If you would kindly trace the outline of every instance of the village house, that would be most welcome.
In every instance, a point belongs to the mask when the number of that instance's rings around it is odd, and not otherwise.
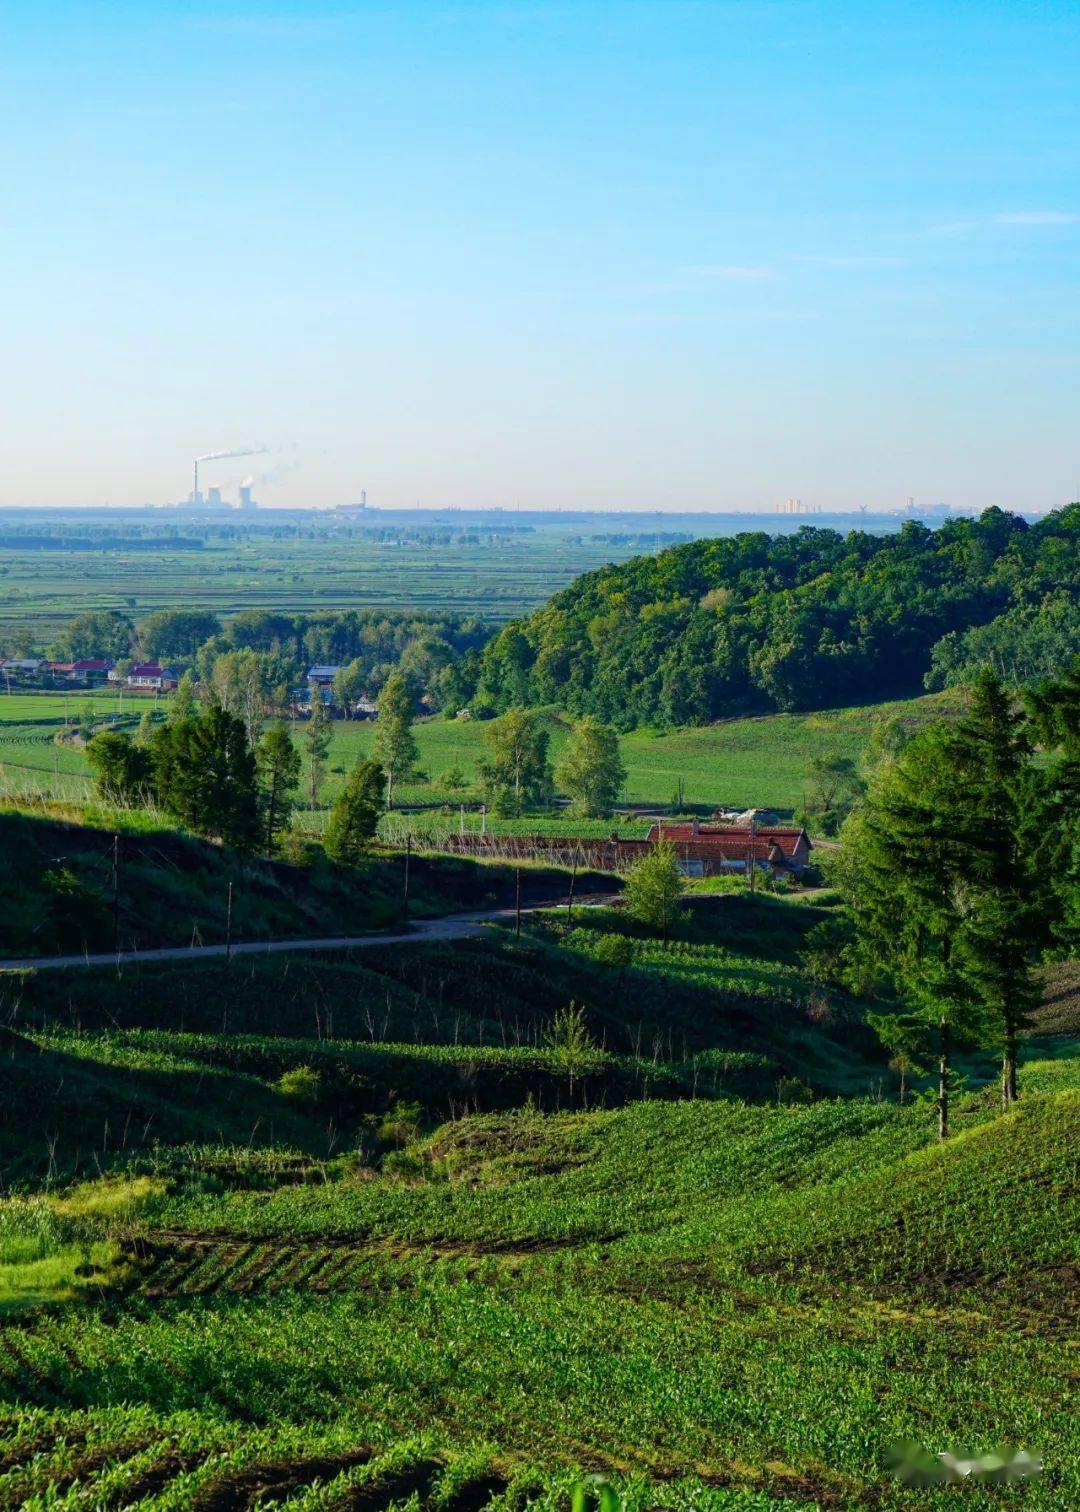
[[[625,871],[661,840],[672,842],[680,870],[689,878],[746,873],[750,865],[771,876],[797,879],[807,868],[812,844],[804,828],[779,826],[759,827],[692,823],[654,823],[646,839],[624,839],[615,830],[607,840],[566,836],[494,836],[489,834],[449,835],[444,842],[446,849],[466,854],[511,857],[543,858],[560,865],[574,863],[603,870]]]
[[[662,839],[673,844],[683,870],[691,876],[708,876],[726,873],[745,873],[751,864],[776,876],[799,876],[809,863],[812,845],[806,830],[801,827],[713,824],[693,820],[689,823],[670,824],[654,823],[647,839],[654,844]]]
[[[41,664],[41,674],[56,680],[80,684],[80,685],[104,681],[115,664],[111,660],[100,658],[82,658],[72,661],[46,661]]]
[[[331,688],[336,677],[342,668],[338,665],[315,665],[310,668],[306,675],[306,680],[310,687]]]
[[[37,677],[44,665],[42,658],[5,658],[0,663],[0,671],[8,677],[23,678]]]
[[[133,665],[125,680],[127,688],[159,692],[172,690],[177,686],[178,678],[176,671],[172,668],[162,667],[156,663],[145,663]]]

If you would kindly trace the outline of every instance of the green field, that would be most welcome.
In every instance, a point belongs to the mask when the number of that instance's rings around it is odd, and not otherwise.
[[[136,617],[180,605],[211,610],[224,618],[252,608],[288,613],[368,608],[453,611],[503,622],[535,608],[579,574],[611,561],[624,560],[643,548],[620,545],[554,525],[533,533],[485,535],[477,542],[457,538],[434,546],[418,539],[380,540],[373,534],[332,533],[331,527],[296,540],[286,528],[278,540],[268,533],[232,542],[212,537],[200,551],[39,551],[5,548],[0,587],[0,632],[29,625],[43,640],[74,615],[86,609],[116,609]]]
[[[771,715],[664,733],[637,731],[620,737],[627,778],[625,802],[667,809],[681,780],[686,805],[795,808],[802,805],[805,776],[811,757],[837,754],[858,758],[866,749],[874,721],[899,716],[911,728],[948,713],[957,706],[955,692],[897,702],[801,715]],[[72,798],[88,792],[87,767],[78,750],[52,741],[66,717],[74,718],[86,703],[92,703],[98,717],[119,711],[117,695],[105,690],[86,699],[53,694],[0,696],[0,792]],[[400,803],[456,804],[477,801],[476,764],[484,752],[484,722],[457,722],[438,717],[416,725],[421,767],[431,781],[406,783],[397,790]],[[324,805],[331,801],[351,766],[370,750],[375,731],[370,722],[334,722],[326,778],[320,797]],[[546,715],[553,757],[557,757],[570,731],[567,716],[552,711]],[[155,706],[153,698],[125,696],[125,715]],[[517,826],[531,832],[564,826],[563,821],[527,819]],[[438,828],[456,828],[458,819],[452,813],[425,822]],[[451,791],[444,778],[457,767],[466,786]],[[293,734],[302,742],[303,723],[296,724]],[[480,820],[473,814],[466,822],[475,829]],[[593,826],[601,834],[610,826]]]

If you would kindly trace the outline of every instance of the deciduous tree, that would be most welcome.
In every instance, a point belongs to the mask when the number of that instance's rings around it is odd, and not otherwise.
[[[411,682],[404,674],[395,671],[388,678],[377,700],[378,717],[372,755],[381,765],[386,775],[386,808],[393,808],[393,791],[396,782],[406,779],[418,760],[418,751],[412,731],[414,697]]]
[[[311,691],[311,716],[304,730],[303,738],[307,779],[309,808],[316,809],[318,802],[318,795],[324,773],[325,759],[330,748],[331,732],[321,689],[315,686]]]
[[[633,918],[658,932],[665,945],[681,910],[684,891],[684,879],[679,867],[675,848],[669,841],[662,841],[649,848],[628,873],[625,891],[628,911]]]
[[[572,812],[579,817],[604,817],[610,814],[626,780],[626,769],[621,758],[617,734],[613,727],[603,724],[593,716],[587,715],[576,723],[555,771],[556,780],[572,799]]]
[[[152,782],[152,762],[149,750],[141,743],[136,743],[126,734],[118,732],[104,732],[89,740],[85,752],[87,761],[94,773],[98,791],[107,802],[136,805],[145,801]]]
[[[489,755],[477,765],[487,801],[499,815],[515,817],[547,800],[552,791],[552,778],[548,755],[549,736],[535,713],[521,708],[514,708],[487,726],[483,735]]]

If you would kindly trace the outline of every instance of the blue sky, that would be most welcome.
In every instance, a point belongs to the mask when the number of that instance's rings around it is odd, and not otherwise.
[[[266,504],[337,504],[368,490],[372,503],[769,510],[788,494],[829,509],[944,500],[957,505],[1057,506],[1080,488],[1080,15],[1073,0],[875,3],[871,0],[551,0],[221,5],[0,0],[0,280],[0,504],[135,503],[182,498],[195,453],[261,443],[265,456],[206,468],[203,481],[233,488],[249,465]]]

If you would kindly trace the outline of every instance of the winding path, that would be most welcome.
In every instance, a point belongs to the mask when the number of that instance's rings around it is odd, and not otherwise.
[[[32,957],[0,961],[0,970],[53,969],[120,965],[134,963],[258,955],[291,951],[334,951],[462,939],[476,934],[489,921],[515,918],[515,910],[511,907],[446,915],[441,917],[417,920],[407,931],[356,936],[337,936],[261,941],[181,947],[165,947],[134,951]],[[595,906],[609,900],[607,896],[585,895],[575,901],[574,907]],[[523,915],[538,909],[566,906],[556,900],[522,908]]]

